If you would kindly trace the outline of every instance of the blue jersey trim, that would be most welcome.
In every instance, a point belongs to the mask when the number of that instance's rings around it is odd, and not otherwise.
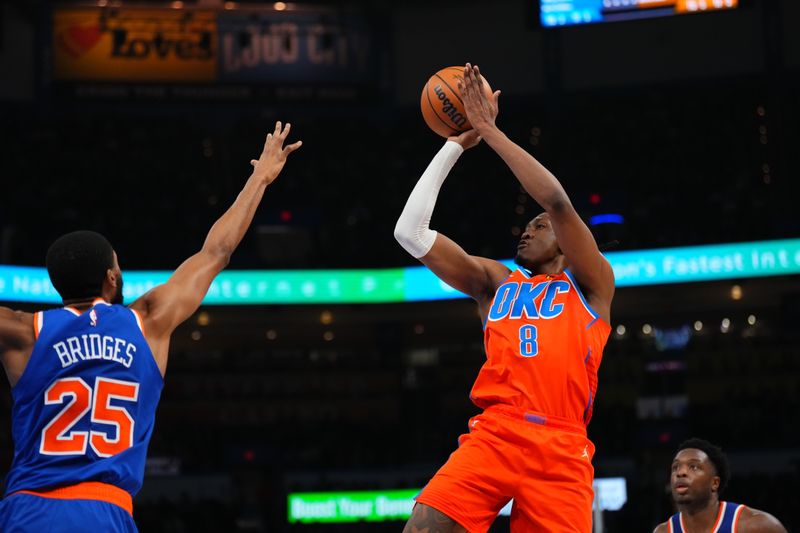
[[[735,533],[734,525],[734,520],[737,514],[744,505],[723,501],[719,501],[720,508],[716,526],[712,533]],[[682,516],[680,512],[671,516],[669,520],[671,527],[671,533],[685,533],[682,523]]]
[[[593,403],[593,395],[591,389],[591,388],[588,389],[589,397],[588,402],[583,414],[583,419],[584,423],[586,423],[586,419],[589,411]]]
[[[671,526],[671,533],[683,533],[683,529],[681,525],[680,518],[680,513],[676,513],[671,517],[669,521]]]
[[[589,325],[593,324],[598,318],[600,318],[598,313],[596,313],[586,300],[578,284],[571,273],[565,269],[564,273],[569,279],[572,284],[575,288],[578,295],[583,305],[590,314],[594,319]]]

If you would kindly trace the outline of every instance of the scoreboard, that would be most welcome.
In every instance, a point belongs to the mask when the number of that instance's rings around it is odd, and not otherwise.
[[[540,22],[543,27],[551,27],[658,17],[680,14],[737,8],[740,0],[539,0],[540,6]]]

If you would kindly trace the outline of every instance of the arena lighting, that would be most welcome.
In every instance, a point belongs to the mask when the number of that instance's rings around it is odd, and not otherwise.
[[[422,301],[463,298],[467,297],[443,283],[424,266],[402,268],[349,270],[290,270],[224,271],[215,279],[203,303],[209,305],[379,303]],[[610,252],[605,254],[613,268],[617,287],[642,286],[715,280],[738,280],[754,277],[800,274],[800,239],[781,240],[632,251]],[[0,265],[0,302],[24,302],[40,304],[60,304],[61,300],[51,284],[45,268]],[[155,286],[165,282],[172,272],[166,271],[124,271],[124,298],[129,303]],[[512,260],[504,260],[508,268],[516,268]]]
[[[289,523],[338,523],[373,522],[405,520],[410,516],[414,503],[414,499],[422,489],[399,489],[397,490],[301,493],[290,493],[287,497],[287,519]],[[621,477],[597,478],[592,483],[596,495],[595,506],[602,510],[614,511],[621,509],[627,500],[626,480]],[[497,514],[509,517],[513,503],[513,499]]]
[[[670,2],[658,0],[649,1],[638,0],[538,0],[540,16],[540,24],[544,27],[553,27],[594,23],[600,23],[661,17],[706,11],[733,9],[739,6],[739,0],[679,0]]]
[[[600,215],[595,215],[590,218],[590,225],[594,226],[602,224],[624,224],[624,217],[619,214],[598,214]]]
[[[731,298],[734,300],[741,300],[742,296],[742,290],[741,286],[737,284],[738,285],[733,285],[731,288]]]

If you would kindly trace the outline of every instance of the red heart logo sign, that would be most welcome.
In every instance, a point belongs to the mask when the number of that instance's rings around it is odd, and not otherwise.
[[[62,49],[74,57],[79,57],[93,48],[102,37],[102,33],[98,26],[87,26],[73,25],[58,34],[58,42]]]

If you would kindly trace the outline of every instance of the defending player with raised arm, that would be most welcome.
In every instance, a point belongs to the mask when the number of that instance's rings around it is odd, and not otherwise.
[[[469,121],[474,129],[450,138],[428,166],[412,192],[395,228],[395,237],[405,249],[449,285],[471,296],[477,302],[484,325],[486,360],[472,389],[471,400],[485,411],[470,421],[470,432],[459,439],[459,447],[421,493],[405,531],[487,531],[500,509],[513,497],[515,501],[511,519],[512,531],[591,531],[593,445],[585,436],[597,387],[597,372],[610,328],[610,307],[614,292],[614,273],[557,179],[532,156],[509,139],[495,124],[500,90],[490,100],[481,89],[482,81],[478,67],[467,64],[459,87]],[[530,221],[520,237],[515,262],[521,267],[513,272],[497,260],[470,255],[451,239],[428,228],[440,186],[463,151],[476,145],[483,139],[505,162],[525,189],[545,211]]]
[[[672,463],[670,481],[672,497],[679,511],[669,519],[655,528],[654,533],[786,533],[786,529],[775,517],[768,513],[739,504],[720,500],[720,495],[726,487],[730,477],[730,470],[727,459],[720,448],[703,439],[693,438],[681,443]]]
[[[31,314],[0,307],[0,356],[13,392],[12,425],[15,449],[14,460],[6,480],[6,496],[0,504],[0,532],[137,531],[132,516],[132,498],[141,487],[147,450],[168,361],[170,337],[175,328],[197,311],[213,280],[225,267],[249,227],[268,185],[278,177],[290,153],[300,147],[300,141],[284,146],[291,127],[277,122],[274,131],[268,135],[259,159],[250,161],[254,170],[233,204],[211,228],[201,250],[181,264],[165,283],[150,290],[127,307],[122,305],[122,275],[114,248],[101,234],[88,231],[71,232],[54,241],[47,253],[47,269],[65,307]]]

